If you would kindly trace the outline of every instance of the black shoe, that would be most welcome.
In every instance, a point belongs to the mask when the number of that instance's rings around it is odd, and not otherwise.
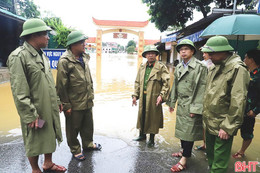
[[[137,138],[133,140],[135,141],[141,141],[146,140],[146,135],[144,133],[143,135],[141,135]]]
[[[153,140],[149,140],[147,144],[148,147],[154,147],[155,144]]]

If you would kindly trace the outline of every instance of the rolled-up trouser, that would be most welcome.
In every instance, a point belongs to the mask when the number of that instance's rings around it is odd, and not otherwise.
[[[223,173],[227,172],[228,165],[230,157],[231,149],[233,140],[233,136],[230,136],[230,138],[226,140],[221,139],[217,136],[215,135],[209,134],[207,130],[206,131],[206,149],[209,167],[210,167],[210,173]]]
[[[82,148],[85,149],[93,147],[93,121],[92,108],[89,109],[76,111],[76,110],[72,111],[71,115],[67,116],[66,117],[66,134],[68,146],[70,147],[71,153],[75,155],[81,153],[81,147],[79,142],[77,138],[79,132],[82,140]]]

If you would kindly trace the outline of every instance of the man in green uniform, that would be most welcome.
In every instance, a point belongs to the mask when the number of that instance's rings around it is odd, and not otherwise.
[[[93,84],[89,67],[88,62],[89,64],[90,56],[85,53],[85,41],[87,38],[82,32],[78,31],[72,31],[68,36],[67,41],[67,45],[68,49],[66,51],[61,57],[58,63],[57,70],[58,70],[56,84],[57,92],[64,106],[64,111],[66,119],[66,130],[67,142],[69,146],[74,158],[80,161],[85,160],[85,156],[82,153],[80,144],[77,138],[79,132],[82,140],[82,146],[83,150],[93,149],[94,150],[100,150],[102,145],[93,143],[93,118],[92,111],[94,95]]]
[[[233,139],[233,136],[236,135],[238,128],[241,126],[246,103],[247,91],[250,77],[245,65],[241,60],[241,58],[237,55],[232,53],[233,49],[229,44],[227,39],[222,36],[215,36],[210,38],[202,49],[202,52],[207,52],[215,66],[210,68],[206,86],[204,101],[203,122],[206,133],[206,150],[211,173],[223,173],[227,171]]]
[[[154,146],[154,140],[155,134],[159,133],[159,128],[163,128],[163,119],[162,102],[166,101],[168,95],[169,87],[169,82],[170,76],[167,67],[162,63],[157,61],[156,57],[159,53],[156,47],[152,45],[147,45],[142,55],[143,57],[147,58],[147,63],[141,65],[138,72],[135,82],[135,90],[132,96],[132,104],[137,105],[137,101],[139,98],[139,107],[137,124],[137,128],[140,129],[140,133],[136,141],[146,140],[146,134],[150,134],[150,138],[148,142],[148,146],[150,147]]]
[[[171,169],[172,172],[179,172],[185,169],[187,160],[191,155],[192,149],[194,141],[203,140],[202,112],[203,108],[203,99],[206,82],[207,72],[207,67],[200,61],[193,56],[196,53],[196,49],[192,41],[188,39],[184,39],[177,45],[176,49],[182,58],[182,62],[177,65],[174,72],[174,79],[173,84],[169,98],[166,103],[169,107],[169,111],[173,112],[177,101],[178,102],[177,107],[176,117],[175,136],[181,140],[182,151],[172,154],[172,156],[177,157],[181,157],[180,161],[175,165]]]
[[[260,50],[254,49],[255,50],[251,50],[246,53],[244,61],[247,66],[249,71],[250,71],[250,81],[248,91],[246,107],[244,114],[244,118],[243,123],[240,130],[243,141],[240,150],[233,155],[232,156],[237,159],[244,157],[245,155],[244,153],[251,143],[254,136],[253,134],[255,122],[255,118],[260,112]]]
[[[9,57],[7,63],[10,73],[10,79],[13,96],[18,113],[20,115],[21,125],[26,153],[32,168],[32,173],[37,173],[41,171],[38,165],[38,156],[41,154],[45,154],[45,158],[43,166],[42,166],[44,170],[60,171],[63,172],[67,170],[64,167],[57,165],[52,162],[52,154],[56,148],[56,138],[60,144],[62,140],[59,113],[59,108],[58,106],[59,100],[56,94],[55,84],[53,78],[47,58],[41,49],[47,47],[49,38],[47,31],[51,30],[41,19],[28,19],[23,26],[23,31],[20,36],[25,39],[24,44],[12,52]],[[46,121],[43,125],[42,120]],[[60,106],[60,111],[62,110],[62,106]]]

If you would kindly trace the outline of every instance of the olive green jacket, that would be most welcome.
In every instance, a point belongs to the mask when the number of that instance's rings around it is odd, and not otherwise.
[[[22,132],[25,146],[26,154],[29,157],[45,153],[51,153],[55,151],[56,147],[56,138],[60,143],[62,139],[58,103],[58,98],[56,94],[55,84],[53,78],[47,57],[43,53],[41,58],[39,54],[31,45],[26,42],[23,45],[19,47],[10,54],[7,63],[10,73],[10,77],[11,87],[15,104],[19,115],[20,116]],[[38,117],[46,121],[43,128],[35,130],[28,127],[28,123],[33,121]]]
[[[146,104],[145,117],[145,122],[144,126],[143,133],[147,134],[149,133],[156,134],[159,132],[159,128],[163,128],[163,115],[162,106],[161,104],[157,106],[156,107],[157,98],[160,94],[162,97],[164,103],[167,100],[170,86],[169,84],[170,76],[167,68],[163,63],[156,61],[152,70],[149,76],[147,84]],[[143,109],[143,98],[144,94],[143,90],[144,84],[144,77],[146,68],[146,64],[141,64],[135,81],[134,94],[131,96],[135,96],[138,100],[139,98],[139,107],[137,123],[137,128],[140,129],[141,127],[141,120]]]
[[[182,140],[189,141],[193,141],[202,140],[203,138],[202,111],[203,113],[203,98],[206,84],[207,74],[207,68],[202,62],[198,60],[194,57],[191,57],[188,67],[184,68],[182,63],[179,63],[176,67],[174,73],[174,79],[173,84],[169,98],[166,103],[169,107],[174,108],[177,101],[176,123],[175,130],[175,137],[176,137]],[[190,117],[190,113],[197,114],[193,117]]]
[[[214,135],[218,135],[220,128],[226,132],[230,135],[236,135],[238,129],[241,125],[243,120],[243,116],[246,103],[247,89],[249,84],[250,76],[247,70],[245,64],[241,60],[239,56],[234,54],[225,60],[219,65],[214,66],[210,68],[207,82],[204,100],[203,123],[206,129],[210,134]]]
[[[58,63],[57,68],[58,72],[57,73],[56,87],[58,95],[64,105],[64,111],[67,111],[68,109],[77,110],[85,110],[93,107],[94,92],[93,87],[93,83],[88,63],[89,63],[90,56],[83,52],[83,60],[85,64],[85,69],[81,66],[80,61],[75,58],[75,57],[68,48],[61,57]]]

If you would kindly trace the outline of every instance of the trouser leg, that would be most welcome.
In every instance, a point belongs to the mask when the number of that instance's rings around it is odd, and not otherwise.
[[[181,145],[183,149],[182,157],[183,156],[184,157],[188,157],[186,158],[191,157],[192,148],[194,143],[195,142],[181,140]]]
[[[93,119],[92,108],[89,109],[85,110],[84,109],[84,113],[83,118],[81,123],[82,123],[80,131],[80,135],[82,140],[82,145],[83,149],[90,148],[94,147],[93,146],[93,134],[94,130],[93,125]]]
[[[210,134],[209,134],[207,130],[205,130],[205,133],[206,147],[207,145],[206,150],[208,161],[209,166],[211,169],[212,165],[214,158],[214,152],[215,136]]]
[[[227,140],[223,140],[218,137],[219,136],[211,135],[207,132],[206,133],[207,156],[209,153],[210,157],[208,155],[208,160],[212,159],[210,164],[210,161],[209,164],[211,167],[211,173],[225,173],[227,170],[230,156],[233,139],[233,136],[232,136]],[[210,146],[209,150],[208,152],[208,146]],[[215,142],[213,142],[209,140],[213,140]],[[212,153],[209,152],[211,151]],[[212,148],[213,146],[213,150]]]
[[[83,112],[81,111],[73,111],[72,109],[71,115],[66,116],[66,134],[68,146],[70,147],[71,153],[75,155],[81,153],[81,147],[79,142],[77,138],[79,132],[81,127],[81,123],[83,116]]]

